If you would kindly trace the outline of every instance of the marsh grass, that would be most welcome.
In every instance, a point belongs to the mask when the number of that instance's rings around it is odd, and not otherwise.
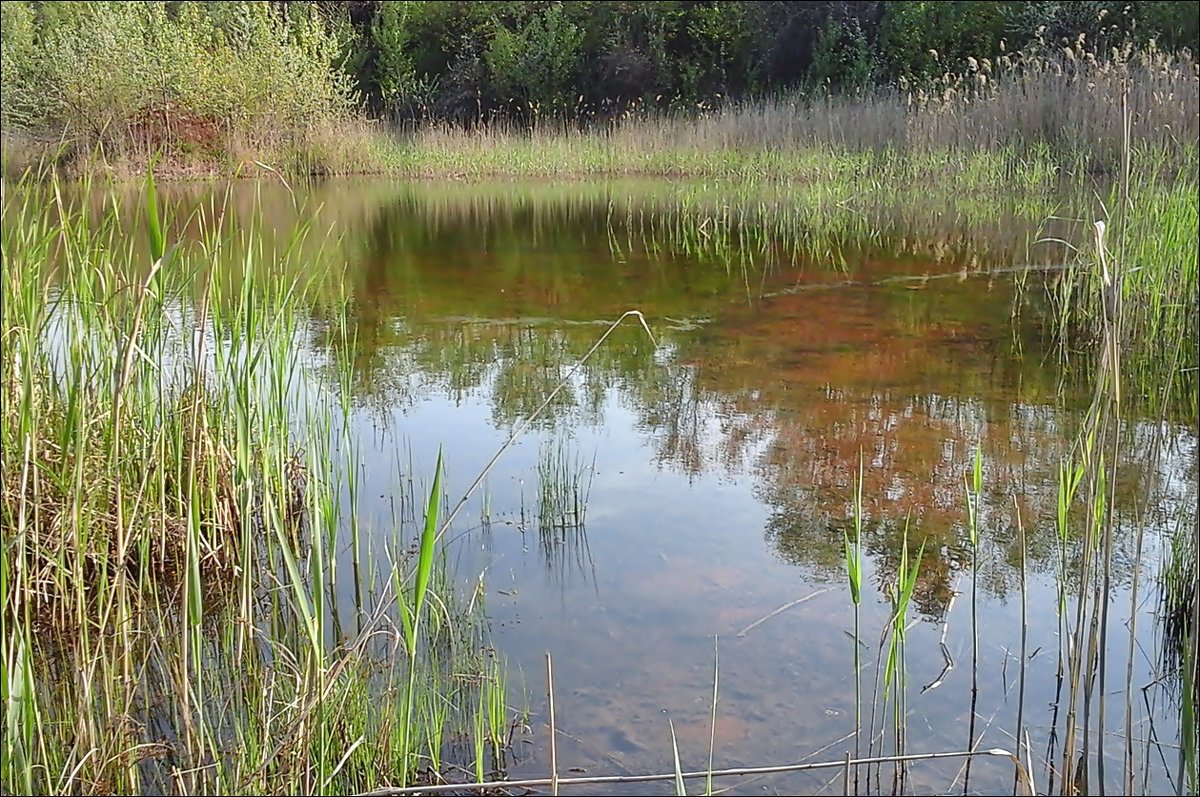
[[[589,464],[576,451],[573,457],[569,444],[559,437],[552,443],[542,446],[539,451],[538,474],[539,494],[538,515],[540,525],[549,531],[585,526],[587,506],[595,469],[595,456]]]
[[[185,271],[119,268],[134,247],[107,221],[67,208],[60,196],[52,205],[5,206],[22,221],[4,239],[4,407],[21,409],[3,420],[5,555],[0,581],[5,614],[6,718],[4,786],[37,790],[291,788],[318,791],[413,780],[418,767],[443,771],[445,735],[471,738],[473,775],[481,780],[503,737],[499,664],[470,659],[480,644],[448,595],[449,579],[420,519],[440,514],[437,486],[425,503],[406,498],[398,521],[411,521],[420,543],[415,567],[399,529],[386,554],[398,566],[389,587],[396,610],[372,615],[355,641],[332,646],[327,585],[336,581],[334,488],[346,475],[330,471],[326,436],[333,430],[327,406],[298,407],[293,392],[299,366],[292,356],[302,300],[316,290],[290,272],[281,297],[269,298],[248,247],[246,278],[233,286],[177,253],[171,262]],[[1059,481],[1061,667],[1069,676],[1070,747],[1060,752],[1068,767],[1100,753],[1104,719],[1087,713],[1103,693],[1104,581],[1111,555],[1115,446],[1103,419],[1120,414],[1120,365],[1131,361],[1120,343],[1138,308],[1127,301],[1121,319],[1096,333],[1097,402],[1077,447],[1063,462]],[[736,252],[742,212],[707,202],[682,220],[640,218],[644,252],[656,245]],[[894,610],[880,645],[888,650],[881,710],[891,707],[895,747],[905,748],[904,615],[921,558],[909,566],[906,540],[896,585],[887,594]],[[545,457],[550,528],[579,513],[580,466],[559,448]],[[1180,637],[1185,698],[1179,784],[1195,781],[1194,702],[1195,632]],[[861,597],[861,469],[855,492],[855,547],[842,535],[855,612]],[[186,356],[157,357],[190,340],[190,317],[200,317],[205,370]],[[63,650],[87,664],[81,674],[63,666],[61,682],[47,687],[40,667]],[[977,457],[967,508],[975,566],[982,478]],[[171,223],[144,221],[154,263],[163,259]],[[1081,276],[1103,275],[1101,257],[1123,263],[1100,239]],[[1195,596],[1185,566],[1192,551],[1180,553],[1178,601]],[[1082,299],[1104,316],[1099,280]],[[80,629],[73,648],[45,629]],[[333,405],[350,401],[348,369]],[[1130,225],[1125,235],[1150,235],[1153,226]],[[68,731],[78,728],[81,747],[68,745]],[[218,580],[233,583],[232,594],[213,589]],[[469,687],[460,679],[464,665],[474,672]],[[354,561],[376,558],[356,547]],[[209,253],[230,243],[213,238]]]
[[[1198,746],[1198,725],[1197,696],[1200,679],[1200,633],[1196,630],[1200,623],[1200,614],[1193,603],[1191,626],[1185,637],[1181,666],[1182,689],[1181,696],[1181,734],[1177,780],[1179,793],[1195,793],[1200,787],[1200,754]]]
[[[1068,247],[1074,251],[1063,279],[1057,280],[1052,295],[1053,316],[1060,341],[1074,351],[1089,351],[1105,341],[1107,296],[1114,296],[1120,310],[1119,341],[1128,361],[1122,369],[1133,401],[1145,396],[1153,412],[1159,409],[1166,385],[1194,395],[1195,372],[1185,362],[1194,360],[1198,335],[1196,287],[1200,281],[1198,231],[1196,162],[1179,175],[1167,176],[1165,164],[1137,151],[1132,156],[1135,170],[1127,185],[1116,184],[1096,201],[1093,217],[1103,221],[1107,234],[1104,246],[1107,271],[1098,253],[1093,224],[1076,223],[1072,237],[1076,240]],[[1099,370],[1089,377],[1094,381],[1106,377]],[[1174,342],[1176,346],[1161,346],[1163,339]]]
[[[569,441],[558,436],[552,441],[544,443],[539,447],[537,522],[539,547],[549,572],[562,579],[569,570],[575,570],[587,577],[595,575],[587,536],[586,517],[591,488],[595,472],[595,454],[589,464],[578,452],[572,451]]]
[[[1115,757],[1104,749],[1111,736],[1121,737],[1120,779],[1126,794],[1148,787],[1135,781],[1139,755],[1133,735],[1138,720],[1132,695],[1144,552],[1147,548],[1145,517],[1154,498],[1154,478],[1147,476],[1145,507],[1137,508],[1133,540],[1135,561],[1130,588],[1130,616],[1125,625],[1127,659],[1120,690],[1111,681],[1115,625],[1110,621],[1118,516],[1127,497],[1117,490],[1118,468],[1126,454],[1121,429],[1130,420],[1130,393],[1141,393],[1147,360],[1138,358],[1140,332],[1159,323],[1175,331],[1177,345],[1166,356],[1170,366],[1152,378],[1152,391],[1166,395],[1178,380],[1179,350],[1195,344],[1185,316],[1147,303],[1138,280],[1155,278],[1149,265],[1131,267],[1130,253],[1152,251],[1157,245],[1176,246],[1180,279],[1191,279],[1195,255],[1187,253],[1193,244],[1173,235],[1170,224],[1164,228],[1162,239],[1152,244],[1144,220],[1165,206],[1161,200],[1133,199],[1139,189],[1157,185],[1153,181],[1134,184],[1128,174],[1115,192],[1117,213],[1094,223],[1092,245],[1087,248],[1090,278],[1082,284],[1094,309],[1093,397],[1073,445],[1059,466],[1056,528],[1059,550],[1057,573],[1059,632],[1058,685],[1051,723],[1055,729],[1047,753],[1058,762],[1049,768],[1048,791],[1057,788],[1078,793],[1109,788],[1112,781],[1108,768]],[[1164,658],[1154,682],[1142,687],[1144,699],[1151,687],[1185,680],[1188,674],[1167,661],[1172,643],[1170,612],[1160,611]],[[1193,515],[1185,511],[1157,532],[1158,543],[1171,551],[1193,539]],[[1180,750],[1186,749],[1195,724],[1186,703],[1180,702]],[[1108,694],[1124,694],[1122,731],[1111,728]],[[1172,594],[1171,579],[1177,575],[1170,557],[1159,578],[1160,602]],[[1065,711],[1060,750],[1055,750],[1060,709]],[[1183,766],[1173,780],[1175,789],[1187,790]],[[1195,583],[1184,586],[1174,596],[1195,594]],[[1153,755],[1150,741],[1140,753],[1146,761]],[[1154,739],[1154,716],[1139,720],[1150,724],[1149,738]],[[1171,292],[1170,286],[1154,287],[1155,292]],[[1183,554],[1184,560],[1194,559],[1194,550]],[[1188,178],[1176,184],[1187,191]],[[1163,444],[1156,436],[1153,451]]]
[[[599,124],[572,118],[537,118],[531,125],[501,116],[475,120],[469,127],[441,122],[396,127],[342,113],[314,112],[299,126],[291,122],[223,136],[219,158],[187,158],[172,148],[173,158],[191,170],[227,171],[255,161],[270,163],[290,174],[398,173],[426,177],[653,175],[801,181],[818,179],[830,156],[871,155],[886,151],[908,156],[936,154],[942,160],[935,168],[968,177],[974,162],[963,153],[989,152],[1007,163],[1007,179],[1068,169],[1116,175],[1122,167],[1123,102],[1138,109],[1130,130],[1147,151],[1174,163],[1181,174],[1188,169],[1177,157],[1192,148],[1200,134],[1197,66],[1194,57],[1129,46],[1100,52],[1082,37],[1065,47],[1037,46],[993,59],[969,59],[969,68],[920,86],[903,84],[839,96],[823,91],[702,104],[687,111],[663,111],[635,104],[619,117]],[[115,141],[85,157],[71,149],[76,169],[103,169],[120,174],[141,173],[159,153],[132,138]],[[5,173],[20,174],[33,163],[63,160],[62,146],[12,132],[5,135]]]
[[[1049,149],[1034,147],[1020,154],[1019,163],[994,152],[804,152],[805,166],[786,181],[773,181],[760,174],[680,181],[620,181],[586,185],[421,187],[419,208],[433,223],[412,242],[392,233],[396,252],[410,251],[455,232],[485,228],[515,265],[521,261],[521,226],[552,229],[556,225],[597,224],[615,261],[632,264],[686,259],[707,265],[706,280],[736,282],[749,299],[760,296],[773,275],[802,270],[826,275],[826,289],[854,276],[851,265],[864,256],[919,257],[945,271],[931,276],[1014,280],[1027,287],[1013,313],[1023,324],[1060,343],[1062,368],[1078,380],[1092,380],[1090,351],[1100,344],[1104,311],[1104,276],[1094,253],[1093,219],[1106,220],[1115,268],[1110,273],[1125,309],[1121,333],[1126,349],[1128,398],[1157,409],[1169,371],[1176,385],[1171,396],[1194,394],[1200,379],[1188,366],[1197,351],[1198,283],[1197,149],[1185,147],[1171,157],[1136,139],[1130,142],[1128,181],[1064,169]],[[815,283],[772,287],[777,291],[822,289]],[[396,211],[419,194],[395,201]],[[399,229],[402,217],[397,211],[392,227]],[[1031,241],[1029,226],[1041,228]]]
[[[1122,97],[1139,109],[1131,133],[1150,151],[1173,159],[1200,136],[1197,66],[1192,56],[1126,47],[1098,53],[1083,39],[1061,49],[1039,48],[991,59],[971,59],[967,72],[945,74],[928,85],[883,87],[854,94],[803,93],[733,102],[704,103],[688,112],[666,112],[635,107],[608,123],[586,126],[573,119],[541,120],[535,125],[518,124],[503,118],[482,120],[469,128],[441,122],[398,129],[380,168],[427,176],[478,177],[492,175],[542,176],[631,174],[797,180],[816,179],[815,166],[828,161],[828,154],[870,154],[889,151],[908,156],[940,153],[944,170],[972,163],[959,155],[979,151],[1000,155],[1016,173],[1028,162],[1039,164],[1035,170],[1066,168],[1117,175],[1122,164]]]
[[[900,541],[895,577],[881,588],[890,608],[887,621],[881,627],[871,705],[868,757],[874,756],[876,740],[880,743],[879,756],[894,765],[890,789],[895,792],[904,790],[907,776],[906,762],[908,706],[907,684],[908,676],[905,660],[908,612],[917,583],[926,542],[922,540],[915,557],[910,560],[909,523],[907,518]],[[881,760],[875,769],[875,789],[882,789]],[[884,755],[885,741],[890,735],[893,747],[891,759]],[[869,794],[871,786],[869,767],[864,785]],[[856,761],[861,760],[857,756],[850,762],[857,769]]]
[[[1160,612],[1163,618],[1166,641],[1164,648],[1169,669],[1181,668],[1183,654],[1194,634],[1191,626],[1197,605],[1200,601],[1200,566],[1196,563],[1200,553],[1195,535],[1190,533],[1186,519],[1177,532],[1171,536],[1169,549],[1162,572],[1162,588],[1160,592]]]
[[[331,458],[337,397],[308,389],[298,346],[300,315],[323,275],[319,267],[285,285],[264,281],[273,264],[249,246],[244,278],[233,290],[210,266],[232,239],[258,234],[254,228],[218,226],[194,248],[171,250],[172,219],[159,216],[153,180],[147,181],[143,229],[154,263],[142,263],[114,215],[93,216],[86,204],[70,205],[56,183],[44,205],[32,193],[6,192],[3,291],[2,418],[3,634],[5,733],[0,777],[4,790],[33,793],[262,792],[343,793],[380,783],[439,778],[446,737],[469,731],[475,711],[485,713],[492,748],[502,746],[503,684],[479,651],[476,621],[460,606],[427,529],[414,562],[398,537],[388,553],[396,564],[392,591],[367,611],[360,633],[335,642],[331,601],[344,520],[338,508],[345,471],[359,466]],[[437,502],[430,498],[426,528],[436,527]]]

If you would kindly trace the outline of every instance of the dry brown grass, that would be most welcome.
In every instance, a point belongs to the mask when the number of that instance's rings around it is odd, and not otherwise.
[[[181,581],[187,541],[187,510],[179,485],[172,483],[167,462],[150,463],[132,486],[141,510],[123,520],[116,509],[118,479],[128,479],[133,469],[112,461],[103,423],[86,423],[82,437],[66,445],[41,433],[28,441],[22,461],[6,462],[0,489],[0,512],[20,535],[31,590],[14,593],[22,601],[28,600],[30,614],[40,625],[66,628],[71,613],[70,597],[82,584],[89,593],[124,568],[133,581],[176,589]],[[228,450],[204,426],[191,433],[187,454],[197,468],[199,487],[215,496],[213,516],[203,518],[205,548],[201,556],[202,568],[209,577],[228,572],[235,559],[230,543],[235,542],[241,519],[231,486],[231,458]],[[39,433],[67,423],[66,408],[57,396],[39,390]],[[169,484],[160,501],[147,501],[146,490],[156,482]],[[159,436],[135,422],[118,432],[128,437],[144,434]],[[115,541],[121,536],[122,526],[127,543],[125,561],[119,561]],[[194,398],[183,398],[174,412],[194,413]],[[83,490],[64,475],[82,474]],[[4,423],[19,424],[21,419],[6,411]],[[21,402],[10,395],[5,406],[15,409]]]
[[[1122,142],[1122,104],[1126,97],[1133,114],[1133,139],[1141,145],[1170,151],[1195,144],[1200,135],[1200,72],[1193,56],[1124,49],[1099,57],[1079,42],[1076,48],[1064,48],[1062,57],[1006,56],[994,63],[982,58],[965,74],[946,74],[931,86],[880,91],[857,96],[807,97],[799,95],[766,102],[731,106],[703,114],[698,118],[666,117],[650,120],[632,119],[618,123],[611,138],[614,148],[642,151],[660,149],[812,148],[913,151],[954,150],[1018,150],[1043,143],[1060,152],[1083,155],[1098,164],[1119,164]]]
[[[1124,103],[1132,114],[1132,139],[1139,148],[1159,151],[1171,162],[1186,162],[1200,135],[1200,70],[1191,54],[1174,55],[1154,50],[1123,49],[1097,54],[1080,41],[1051,57],[1026,53],[972,61],[968,73],[946,74],[928,86],[881,89],[852,96],[796,93],[785,97],[699,108],[693,113],[642,112],[636,107],[608,125],[581,132],[575,121],[550,121],[519,128],[503,120],[470,129],[444,124],[429,125],[409,134],[412,170],[424,174],[451,173],[703,173],[729,167],[739,154],[761,156],[747,170],[775,170],[768,158],[817,153],[890,151],[901,155],[955,152],[1004,154],[1019,157],[1036,151],[1062,165],[1083,165],[1092,171],[1115,171],[1122,160]]]

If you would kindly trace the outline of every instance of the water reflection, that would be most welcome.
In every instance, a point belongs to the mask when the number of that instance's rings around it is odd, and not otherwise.
[[[601,184],[582,186],[414,186],[332,183],[315,187],[297,203],[273,193],[257,206],[240,198],[223,206],[229,214],[266,212],[282,237],[318,205],[313,228],[338,236],[325,252],[341,267],[327,303],[316,307],[305,331],[322,380],[348,378],[363,472],[363,528],[385,540],[418,522],[420,510],[386,495],[393,477],[431,474],[436,448],[444,445],[459,490],[564,379],[569,380],[521,444],[507,452],[456,538],[465,542],[459,561],[486,574],[498,645],[539,695],[542,651],[553,649],[562,679],[561,726],[574,736],[562,754],[607,772],[663,769],[663,710],[669,709],[692,752],[705,743],[713,636],[738,640],[722,650],[721,760],[728,765],[791,761],[844,736],[853,714],[842,556],[854,476],[863,461],[868,579],[879,589],[894,582],[904,539],[926,547],[913,607],[923,619],[948,621],[954,655],[963,658],[970,623],[952,597],[973,576],[982,592],[986,632],[981,677],[995,722],[1014,724],[1006,680],[1019,626],[1017,511],[1027,529],[1031,585],[1024,598],[1038,607],[1030,645],[1048,651],[1032,662],[1029,706],[1052,705],[1057,636],[1055,574],[1062,554],[1055,529],[1058,466],[1074,441],[1091,394],[1082,370],[1063,370],[1045,342],[1036,273],[1021,292],[1005,269],[1029,263],[1028,241],[1045,209],[921,195],[901,203],[814,212],[804,198],[771,191],[752,201],[723,186]],[[1113,599],[1128,608],[1124,585],[1134,570],[1133,532],[1140,521],[1156,531],[1177,522],[1196,499],[1197,437],[1185,408],[1186,425],[1132,417],[1123,427]],[[912,706],[921,749],[961,749],[971,709],[960,668]],[[985,462],[978,572],[970,572],[964,481],[977,448]],[[943,667],[935,623],[912,630],[914,682],[928,683]],[[657,340],[629,322],[575,370],[609,323],[631,307],[646,313]],[[814,591],[822,583],[829,591],[736,637],[777,608]],[[886,606],[869,601],[864,614],[874,633],[886,619]],[[1078,557],[1082,518],[1074,518],[1067,567]],[[553,450],[567,451],[566,467],[543,466]],[[958,765],[926,782],[944,790]],[[1010,769],[983,785],[1008,789]],[[790,788],[817,789],[822,782],[798,777]],[[1137,660],[1138,684],[1158,677]],[[181,208],[211,201],[197,194],[179,199]],[[1038,746],[1053,724],[1039,716]],[[535,754],[527,766],[540,775],[546,762]],[[587,516],[567,512],[581,495]],[[1062,252],[1037,252],[1049,264]]]
[[[1031,585],[1024,599],[1039,607],[1029,647],[1046,651],[1033,661],[1029,705],[1052,706],[1057,634],[1054,579],[1063,552],[1055,530],[1058,467],[1078,432],[1091,393],[1081,371],[1062,370],[1046,344],[1037,291],[1019,291],[1003,269],[1025,262],[1030,219],[997,230],[955,209],[931,217],[911,208],[872,218],[878,233],[857,238],[852,224],[773,227],[723,215],[719,203],[689,205],[609,191],[547,198],[404,189],[369,216],[353,280],[357,391],[399,424],[421,426],[431,402],[486,409],[488,424],[503,435],[525,419],[586,354],[609,320],[636,306],[652,320],[657,346],[635,327],[620,330],[570,381],[537,426],[541,446],[565,437],[599,452],[588,522],[575,537],[538,525],[537,551],[546,586],[532,576],[530,534],[514,539],[493,521],[486,568],[505,585],[491,606],[503,646],[524,669],[537,669],[537,651],[552,649],[571,693],[560,696],[575,759],[608,772],[663,768],[661,711],[671,709],[686,745],[705,741],[705,713],[695,705],[712,688],[706,639],[732,636],[817,587],[841,583],[843,534],[850,524],[852,479],[863,459],[868,577],[879,595],[894,582],[904,540],[926,546],[913,606],[918,617],[948,622],[948,644],[961,664],[913,708],[921,749],[963,748],[971,708],[961,688],[968,621],[954,595],[977,577],[987,630],[980,676],[992,701],[1007,687],[1020,598],[1017,512],[1025,525]],[[722,761],[753,764],[796,757],[780,734],[813,751],[844,735],[853,689],[846,679],[845,594],[837,589],[769,620],[723,654]],[[1117,601],[1137,565],[1132,554],[1139,506],[1153,505],[1163,518],[1179,518],[1195,500],[1195,431],[1133,419],[1123,427],[1113,594]],[[965,479],[977,447],[985,462],[977,574],[966,528]],[[932,683],[944,667],[933,622],[926,638],[913,629],[913,682]],[[972,787],[1007,788],[1009,775],[978,767]],[[1065,565],[1073,571],[1084,521],[1074,516]],[[956,778],[953,768],[917,774],[933,790]],[[989,718],[1011,724],[1013,706],[1004,701]],[[535,466],[517,455],[509,470],[531,476]],[[794,778],[789,788],[819,788],[813,778]],[[886,607],[878,603],[867,612],[877,629]],[[1038,715],[1040,745],[1054,720]],[[545,771],[545,761],[535,755],[528,772]],[[1151,680],[1142,662],[1134,677]]]
[[[771,509],[763,534],[780,557],[823,579],[836,576],[841,566],[841,534],[860,454],[865,462],[866,538],[881,580],[892,579],[904,528],[913,540],[929,539],[916,608],[931,618],[943,615],[958,573],[967,566],[963,479],[977,446],[985,461],[985,521],[994,530],[981,557],[992,565],[986,587],[1002,597],[1013,589],[1013,531],[1013,500],[1032,529],[1029,556],[1033,568],[1053,569],[1058,549],[1052,535],[1057,467],[1078,424],[1087,389],[1047,366],[1037,306],[993,270],[1011,265],[994,241],[979,248],[1000,259],[967,267],[960,256],[896,259],[886,245],[860,247],[854,262],[833,267],[803,259],[761,270],[748,297],[745,274],[663,243],[652,215],[614,212],[611,200],[585,196],[550,204],[469,195],[461,202],[408,190],[371,214],[352,279],[355,394],[382,408],[406,407],[435,394],[458,404],[473,395],[489,403],[493,425],[508,430],[529,416],[591,348],[607,319],[634,305],[658,322],[659,347],[631,326],[598,350],[541,417],[541,428],[603,427],[613,397],[629,410],[660,464],[688,473],[752,474],[756,497]],[[909,251],[957,252],[953,244],[932,245],[907,232],[894,237]],[[613,258],[612,240],[640,241]],[[698,318],[697,322],[664,326],[661,319]],[[1133,472],[1127,491],[1140,490]]]

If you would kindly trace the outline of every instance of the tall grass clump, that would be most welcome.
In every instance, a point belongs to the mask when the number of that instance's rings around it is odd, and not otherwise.
[[[1112,689],[1113,634],[1119,628],[1110,619],[1112,591],[1119,578],[1121,515],[1128,495],[1118,490],[1119,466],[1127,460],[1128,435],[1141,392],[1153,392],[1161,411],[1186,370],[1184,355],[1197,344],[1194,334],[1176,308],[1157,315],[1140,290],[1162,275],[1147,274],[1154,266],[1130,253],[1152,251],[1156,245],[1136,241],[1141,236],[1153,237],[1131,199],[1137,191],[1127,172],[1118,189],[1114,214],[1092,224],[1092,245],[1082,249],[1084,266],[1093,275],[1080,284],[1091,295],[1079,299],[1094,306],[1095,344],[1091,350],[1093,393],[1070,451],[1059,466],[1057,507],[1059,656],[1052,724],[1056,728],[1049,755],[1058,758],[1049,783],[1061,775],[1061,789],[1084,793],[1090,788],[1108,788],[1113,757],[1105,748],[1113,735],[1108,695],[1124,693],[1122,784],[1126,792],[1134,790],[1136,768],[1135,739],[1134,662],[1137,657],[1139,598],[1148,507],[1159,498],[1151,476],[1146,476],[1146,506],[1135,508],[1136,526],[1132,531],[1134,565],[1130,589],[1130,619],[1124,624],[1126,660],[1123,689]],[[1161,615],[1164,644],[1162,674],[1155,684],[1184,681],[1194,673],[1183,660],[1189,649],[1186,621],[1195,614],[1194,513],[1177,510],[1171,527],[1162,528],[1157,537],[1169,553],[1160,576]],[[1194,750],[1194,693],[1184,690],[1180,707],[1180,769],[1174,784],[1186,792],[1187,749]],[[1136,340],[1141,329],[1161,323],[1175,330],[1169,346],[1156,344],[1164,360],[1146,360],[1146,345]],[[1149,384],[1142,384],[1143,370],[1156,364],[1161,368]],[[1173,241],[1170,228],[1163,230],[1167,246],[1181,246],[1182,236]],[[1062,736],[1058,736],[1060,710],[1064,711]],[[1166,442],[1156,437],[1153,452]],[[1053,745],[1061,738],[1061,749],[1055,754]],[[1195,303],[1180,293],[1179,301]]]
[[[1061,48],[1035,42],[1020,52],[968,59],[966,70],[949,69],[932,81],[900,83],[838,94],[821,91],[799,91],[734,101],[702,102],[691,108],[666,110],[637,102],[612,119],[586,124],[565,116],[528,123],[505,117],[483,119],[468,127],[446,122],[415,123],[402,128],[390,169],[428,175],[526,174],[531,175],[642,174],[784,180],[807,179],[823,160],[899,155],[909,160],[915,177],[972,176],[989,156],[1002,166],[996,178],[1008,182],[1056,183],[1067,176],[1079,180],[1120,175],[1123,162],[1124,131],[1123,106],[1136,108],[1130,131],[1142,154],[1174,176],[1191,174],[1200,130],[1200,71],[1193,55],[1127,45],[1103,50],[1082,37]]]
[[[882,745],[888,731],[886,714],[890,704],[891,714],[890,732],[893,743],[893,756],[885,759],[894,762],[892,790],[904,791],[907,774],[906,764],[908,706],[907,701],[906,634],[908,623],[908,612],[917,583],[925,546],[923,539],[914,559],[911,555],[908,534],[909,523],[907,518],[901,539],[895,580],[885,586],[884,593],[891,607],[888,620],[881,629],[870,728],[869,756],[875,755],[874,746],[877,737]],[[884,713],[880,728],[876,732],[876,718],[879,711]],[[881,788],[880,773],[876,767],[876,788]],[[882,697],[880,693],[880,677],[882,677]]]
[[[1159,612],[1162,619],[1162,667],[1166,676],[1177,683],[1180,718],[1179,753],[1175,780],[1178,794],[1195,794],[1200,783],[1200,713],[1197,709],[1200,704],[1200,570],[1195,518],[1184,520],[1171,536],[1169,549],[1160,572],[1160,601]]]
[[[567,442],[561,439],[540,449],[538,468],[539,499],[538,510],[540,524],[547,529],[563,529],[571,527],[583,527],[586,523],[586,512],[594,471],[594,460],[588,464],[577,454],[572,458]]]
[[[541,446],[539,451],[537,520],[540,550],[551,573],[562,577],[570,567],[586,574],[591,570],[591,555],[587,540],[586,515],[595,468],[595,458],[589,463],[578,453],[572,453],[569,442],[560,438]]]
[[[479,681],[462,675],[492,670],[479,652],[477,625],[456,601],[426,533],[415,562],[404,540],[390,546],[396,590],[367,607],[360,634],[335,639],[335,553],[348,529],[339,507],[345,470],[360,467],[332,456],[335,405],[306,378],[300,320],[323,272],[312,263],[307,276],[282,285],[262,275],[279,272],[255,241],[258,229],[218,224],[196,247],[172,246],[172,220],[160,218],[152,179],[136,237],[112,213],[97,217],[63,185],[5,193],[0,372],[3,406],[0,477],[2,644],[5,727],[0,782],[4,791],[29,793],[264,792],[344,793],[385,783],[437,778],[444,739],[471,728]],[[230,287],[211,265],[235,242],[247,257],[241,282]],[[488,715],[502,714],[492,693]]]
[[[1134,122],[1144,119],[1153,98],[1138,96],[1124,83],[1114,115],[1121,121],[1119,160],[1107,194],[1102,194],[1092,217],[1100,219],[1093,225],[1085,225],[1079,246],[1068,244],[1075,254],[1052,302],[1061,338],[1068,343],[1071,335],[1126,351],[1125,376],[1139,395],[1151,396],[1152,403],[1165,402],[1174,389],[1195,392],[1196,372],[1188,366],[1196,359],[1200,339],[1198,287],[1200,281],[1200,212],[1196,200],[1200,159],[1194,146],[1173,151],[1140,137],[1148,134]],[[1098,371],[1096,379],[1111,379],[1110,375]],[[1174,345],[1162,346],[1161,340],[1170,340]]]

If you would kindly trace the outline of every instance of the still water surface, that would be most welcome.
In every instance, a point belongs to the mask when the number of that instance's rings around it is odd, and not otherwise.
[[[779,223],[786,196],[731,208],[712,187],[629,183],[578,185],[439,185],[344,182],[306,188],[298,211],[284,188],[238,187],[238,203],[263,202],[280,241],[301,221],[345,264],[353,334],[354,450],[360,461],[362,527],[388,540],[411,498],[397,493],[398,483],[424,494],[440,447],[447,457],[447,497],[457,499],[505,441],[565,377],[568,385],[499,461],[456,521],[448,550],[463,585],[481,580],[495,648],[508,666],[511,703],[528,708],[531,733],[517,735],[508,775],[539,776],[549,773],[545,656],[553,655],[559,767],[562,775],[670,772],[672,720],[685,770],[707,766],[715,656],[719,656],[714,767],[841,759],[854,745],[853,609],[844,575],[843,532],[851,530],[853,481],[862,457],[866,583],[862,608],[864,723],[870,718],[880,639],[905,538],[924,549],[907,638],[908,751],[1015,748],[1023,601],[1028,615],[1025,715],[1039,789],[1058,789],[1045,760],[1056,761],[1065,707],[1058,706],[1057,477],[1092,396],[1083,369],[1064,369],[1044,329],[1046,271],[1024,276],[1013,267],[1061,263],[1062,251],[1030,243],[1046,232],[1039,219],[1016,209],[982,213],[914,198],[907,205],[844,209],[849,216]],[[1172,788],[1177,724],[1163,695],[1139,690],[1159,677],[1155,582],[1163,545],[1158,534],[1195,510],[1197,423],[1131,418],[1124,425],[1115,587],[1110,598],[1108,773],[1119,773],[1136,507],[1145,510],[1148,528],[1133,669],[1138,780],[1150,791]],[[718,782],[737,793],[838,793],[841,773],[825,771]],[[965,789],[962,761],[913,764],[908,791],[949,793]],[[984,464],[978,571],[972,574],[964,483],[978,447]],[[970,772],[969,792],[1009,791],[1013,767],[1003,759],[979,759]],[[310,342],[319,376],[342,356],[314,316]],[[572,371],[613,321],[629,309],[642,311],[654,338],[630,318],[578,369]],[[972,705],[972,578],[978,591],[978,697]],[[343,625],[355,625],[355,585],[343,576],[337,587]],[[176,188],[180,213],[208,201],[204,188]],[[1027,534],[1028,589],[1020,593],[1018,516]],[[608,788],[607,793],[672,793],[667,783]]]

